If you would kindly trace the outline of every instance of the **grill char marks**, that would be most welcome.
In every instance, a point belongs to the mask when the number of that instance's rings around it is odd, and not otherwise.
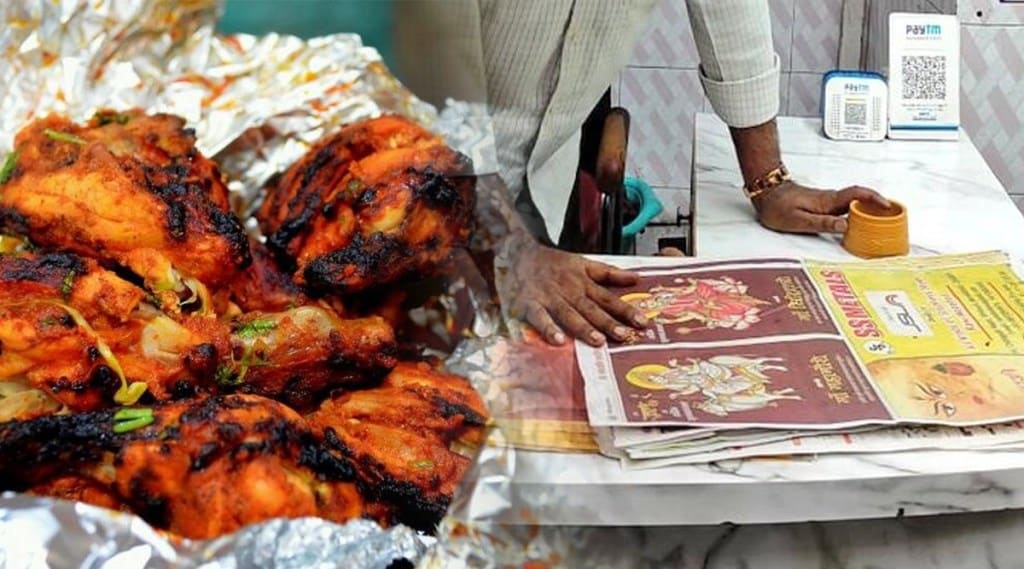
[[[455,443],[476,444],[482,440],[486,412],[479,397],[465,379],[433,370],[426,364],[401,363],[397,366],[379,388],[340,394],[324,402],[309,418],[313,430],[321,433],[325,450],[353,464],[365,498],[371,503],[383,505],[390,520],[429,532],[442,517],[451,501],[456,485],[469,465],[469,459],[449,448]]]
[[[151,406],[153,421],[116,433],[118,415],[108,410],[0,424],[0,490],[27,490],[50,495],[68,495],[80,489],[74,498],[124,505],[158,527],[195,539],[219,535],[265,518],[318,515],[338,522],[365,515],[386,524],[403,523],[428,532],[434,529],[449,505],[455,488],[470,460],[448,448],[455,443],[480,443],[485,410],[466,380],[435,371],[425,364],[401,364],[377,388],[338,394],[305,419],[283,404],[255,395],[222,395]]]
[[[63,287],[69,275],[82,275],[88,272],[89,268],[85,260],[76,255],[63,253],[48,253],[33,257],[0,256],[0,286],[24,286],[37,285],[42,288],[58,291]]]
[[[259,213],[262,229],[269,235],[268,244],[283,267],[295,270],[295,279],[316,294],[352,294],[372,287],[431,274],[448,256],[452,249],[464,246],[468,238],[474,202],[475,181],[469,159],[447,147],[442,140],[404,118],[389,116],[349,125],[318,143],[283,175],[269,195]]]
[[[284,405],[256,396],[228,395],[152,407],[153,423],[124,433],[115,433],[115,413],[108,411],[44,417],[32,421],[0,423],[0,484],[3,490],[26,490],[49,494],[68,491],[55,482],[73,477],[90,488],[103,490],[92,495],[124,505],[154,525],[186,537],[201,538],[224,534],[245,525],[272,517],[322,516],[340,522],[361,515],[363,503],[354,481],[354,469],[336,457],[327,457],[305,421]]]
[[[16,135],[15,145],[18,150],[17,175],[6,182],[0,195],[0,230],[28,237],[33,244],[50,249],[69,251],[94,258],[107,267],[127,267],[154,288],[166,279],[167,265],[214,288],[221,285],[250,262],[248,242],[240,222],[231,214],[227,187],[217,166],[196,150],[194,133],[177,117],[162,114],[148,115],[135,111],[122,114],[124,120],[94,120],[82,126],[57,115],[33,121]]]
[[[425,364],[399,364],[401,357],[419,359],[397,343],[394,329],[403,325],[404,294],[390,284],[432,273],[468,236],[474,189],[468,160],[407,119],[384,117],[348,126],[323,141],[278,180],[259,211],[268,246],[248,240],[238,219],[231,214],[227,187],[215,164],[196,150],[194,135],[179,118],[134,112],[102,114],[83,126],[55,116],[37,121],[18,134],[19,158],[12,177],[0,191],[0,230],[19,230],[26,236],[25,244],[1,244],[16,253],[0,256],[0,375],[19,399],[0,399],[0,491],[15,490],[82,501],[137,513],[156,527],[189,538],[211,538],[269,518],[319,516],[339,523],[359,516],[431,531],[446,509],[470,459],[452,448],[481,442],[487,413],[466,380],[435,371]]]

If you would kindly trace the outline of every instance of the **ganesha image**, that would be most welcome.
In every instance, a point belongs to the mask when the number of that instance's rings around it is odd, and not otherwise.
[[[753,358],[733,355],[722,355],[704,359],[688,358],[684,364],[676,359],[670,360],[667,366],[658,364],[647,364],[634,367],[626,375],[626,380],[634,386],[649,390],[671,390],[674,397],[681,397],[693,407],[709,414],[726,417],[731,413],[755,410],[773,406],[780,400],[802,400],[793,388],[770,389],[771,382],[768,372],[772,371],[787,372],[782,358],[760,357]]]
[[[630,293],[621,297],[624,301],[642,310],[651,321],[660,324],[690,324],[709,329],[717,328],[743,330],[760,321],[761,309],[770,302],[749,295],[747,285],[732,278],[723,276],[719,278],[678,279],[678,286],[654,286],[647,292]],[[689,330],[683,327],[680,332],[684,333]]]

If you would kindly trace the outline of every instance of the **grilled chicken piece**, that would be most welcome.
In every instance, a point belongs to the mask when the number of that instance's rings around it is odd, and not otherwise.
[[[307,306],[277,313],[248,313],[233,321],[232,339],[236,362],[232,370],[217,379],[222,386],[279,399],[300,409],[314,403],[314,397],[334,388],[351,388],[377,384],[396,364],[397,349],[393,329],[380,317],[344,320],[325,307]]]
[[[193,278],[211,288],[225,284],[250,261],[248,242],[238,219],[230,212],[226,186],[216,166],[195,149],[193,133],[180,118],[163,114],[147,116],[137,111],[120,114],[101,114],[83,126],[52,115],[27,125],[15,138],[15,161],[8,180],[0,186],[0,229],[28,237],[36,245],[91,256],[107,266],[120,265],[142,277],[148,290],[163,295],[170,306],[170,292],[188,296],[184,279]]]
[[[315,431],[322,432],[326,446],[335,453],[351,460],[368,493],[368,500],[390,506],[390,523],[398,522],[429,532],[445,513],[456,487],[470,464],[470,459],[452,449],[455,445],[474,446],[481,442],[487,414],[480,398],[464,378],[435,371],[426,364],[401,363],[388,377],[380,387],[344,393],[326,401],[308,418]]]
[[[212,318],[187,315],[176,321],[143,302],[145,292],[91,261],[71,254],[51,254],[17,257],[0,254],[0,380],[23,382],[78,412],[111,406],[116,400],[134,402],[142,395],[141,388],[157,399],[188,395],[212,383],[210,378],[221,362],[230,362],[231,350],[228,328]],[[31,407],[17,416],[31,416]]]
[[[455,248],[464,245],[468,237],[474,200],[474,180],[468,158],[447,147],[442,140],[406,119],[391,115],[349,125],[315,145],[305,156],[288,169],[260,208],[259,217],[270,248],[296,267],[295,281],[319,292],[351,293],[432,271]]]
[[[232,302],[243,312],[276,312],[313,303],[311,299],[304,294],[301,288],[294,282],[290,273],[281,269],[279,264],[273,257],[264,244],[251,239],[250,244],[252,263],[235,277],[224,291]]]
[[[156,527],[191,539],[212,538],[270,518],[317,516],[340,523],[363,515],[363,501],[354,482],[354,472],[348,462],[323,452],[305,420],[286,406],[255,395],[227,395],[141,408],[46,417],[31,421],[0,423],[0,489],[31,492],[42,495],[81,500],[105,507],[118,507],[131,510]]]
[[[130,384],[144,384],[148,399],[165,400],[218,390],[257,393],[300,406],[309,405],[316,394],[340,387],[364,386],[378,383],[396,364],[394,330],[379,317],[344,320],[325,307],[309,306],[273,313],[246,313],[228,324],[209,316],[189,314],[171,318],[145,302],[143,291],[93,262],[70,254],[48,254],[35,257],[0,256],[0,378],[19,379],[75,411],[97,410],[119,402],[135,402],[141,394],[129,398],[125,391]],[[24,408],[17,417],[32,416],[33,408]],[[23,393],[21,399],[39,395]]]

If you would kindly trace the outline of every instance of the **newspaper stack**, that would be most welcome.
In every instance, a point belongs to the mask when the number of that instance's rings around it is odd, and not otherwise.
[[[599,348],[577,344],[577,359],[584,382],[588,416],[603,453],[621,459],[628,468],[649,468],[747,457],[850,452],[860,453],[920,449],[1024,448],[1024,374],[1024,284],[1003,252],[850,263],[833,263],[784,259],[744,259],[694,263],[679,267],[638,269],[639,284],[619,292],[622,299],[644,311],[652,324],[626,342]]]

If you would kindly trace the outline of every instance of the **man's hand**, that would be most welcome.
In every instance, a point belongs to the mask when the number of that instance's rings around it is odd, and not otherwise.
[[[779,232],[808,234],[815,233],[842,233],[846,231],[847,223],[845,216],[852,200],[872,201],[884,207],[889,207],[888,201],[878,193],[870,189],[855,186],[836,191],[814,189],[802,186],[792,182],[786,182],[753,201],[761,225]]]
[[[556,345],[563,345],[571,335],[595,346],[601,346],[609,338],[621,340],[628,336],[631,327],[645,327],[648,321],[640,312],[607,289],[604,285],[629,286],[637,283],[637,275],[580,256],[533,243],[516,252],[511,267],[515,281],[512,304],[519,318],[523,318],[544,336],[547,341]]]

